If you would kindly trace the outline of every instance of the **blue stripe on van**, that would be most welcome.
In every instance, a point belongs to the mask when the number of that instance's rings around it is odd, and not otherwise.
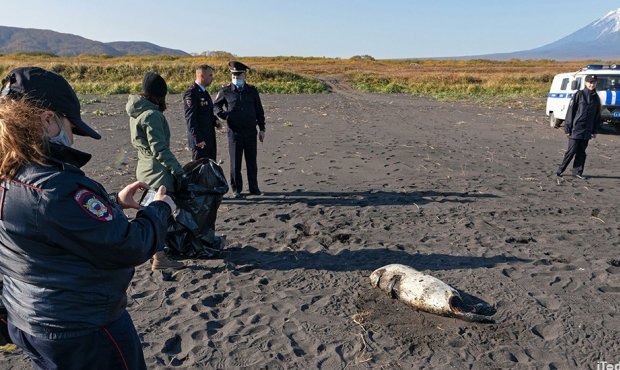
[[[573,98],[571,97],[575,94],[569,93],[549,93],[548,96],[550,98]]]
[[[606,91],[605,101],[605,105],[620,105],[620,96],[619,91]]]

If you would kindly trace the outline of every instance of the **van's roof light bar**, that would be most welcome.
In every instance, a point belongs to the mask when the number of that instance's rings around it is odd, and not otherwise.
[[[611,65],[591,64],[586,66],[581,70],[601,70],[605,69],[614,70],[620,70],[620,65],[613,64]]]

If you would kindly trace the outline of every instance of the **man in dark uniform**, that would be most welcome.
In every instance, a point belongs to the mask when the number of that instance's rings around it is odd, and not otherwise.
[[[196,79],[192,86],[185,91],[183,100],[184,102],[184,113],[188,128],[188,146],[192,152],[192,160],[207,158],[215,161],[217,153],[216,143],[215,128],[219,128],[220,125],[213,113],[213,102],[206,88],[210,85],[213,80],[213,68],[208,65],[204,64],[196,67]]]
[[[563,160],[556,173],[560,177],[574,157],[572,173],[575,177],[582,179],[586,179],[583,174],[586,157],[586,149],[591,138],[595,138],[598,130],[602,122],[601,115],[601,101],[596,91],[597,79],[597,75],[587,75],[585,78],[585,88],[576,92],[573,97],[569,105],[565,121],[565,132],[569,140],[568,147]]]
[[[228,126],[228,133],[231,175],[231,186],[235,198],[241,198],[243,183],[241,172],[241,166],[242,156],[245,156],[249,191],[253,195],[261,195],[257,179],[257,133],[256,126],[259,126],[258,139],[263,142],[265,135],[265,117],[258,91],[255,87],[246,83],[246,73],[249,68],[241,62],[231,61],[228,65],[232,75],[232,82],[222,87],[218,93],[214,102],[216,117],[226,121]]]

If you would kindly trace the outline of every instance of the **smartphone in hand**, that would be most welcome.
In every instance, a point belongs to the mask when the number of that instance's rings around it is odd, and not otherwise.
[[[149,190],[144,192],[140,200],[140,205],[144,207],[148,206],[154,199],[156,194],[156,190],[150,189]]]

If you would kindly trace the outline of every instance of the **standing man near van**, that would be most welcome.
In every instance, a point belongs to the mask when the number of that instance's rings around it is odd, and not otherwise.
[[[216,161],[217,150],[215,128],[221,127],[213,112],[213,102],[206,88],[211,85],[214,75],[214,69],[208,65],[204,64],[197,66],[195,71],[196,75],[196,81],[184,92],[184,113],[188,128],[188,146],[192,153],[192,160],[204,158],[208,158]]]
[[[576,92],[573,97],[569,105],[564,125],[566,134],[569,139],[568,147],[563,160],[556,173],[557,176],[561,176],[568,166],[570,162],[574,159],[572,173],[575,177],[585,180],[583,174],[586,157],[586,149],[591,138],[595,138],[602,122],[601,115],[601,101],[596,91],[597,79],[597,75],[587,75],[585,78],[585,88]]]
[[[264,112],[258,91],[255,87],[246,83],[246,73],[249,68],[241,62],[232,61],[228,63],[232,76],[232,82],[222,87],[218,93],[214,102],[217,117],[227,122],[231,173],[231,186],[235,198],[243,198],[242,192],[243,184],[241,172],[242,158],[245,155],[249,191],[251,195],[263,195],[258,186],[257,175],[257,139],[263,142],[265,135],[265,119]],[[258,134],[255,126],[259,127]]]

